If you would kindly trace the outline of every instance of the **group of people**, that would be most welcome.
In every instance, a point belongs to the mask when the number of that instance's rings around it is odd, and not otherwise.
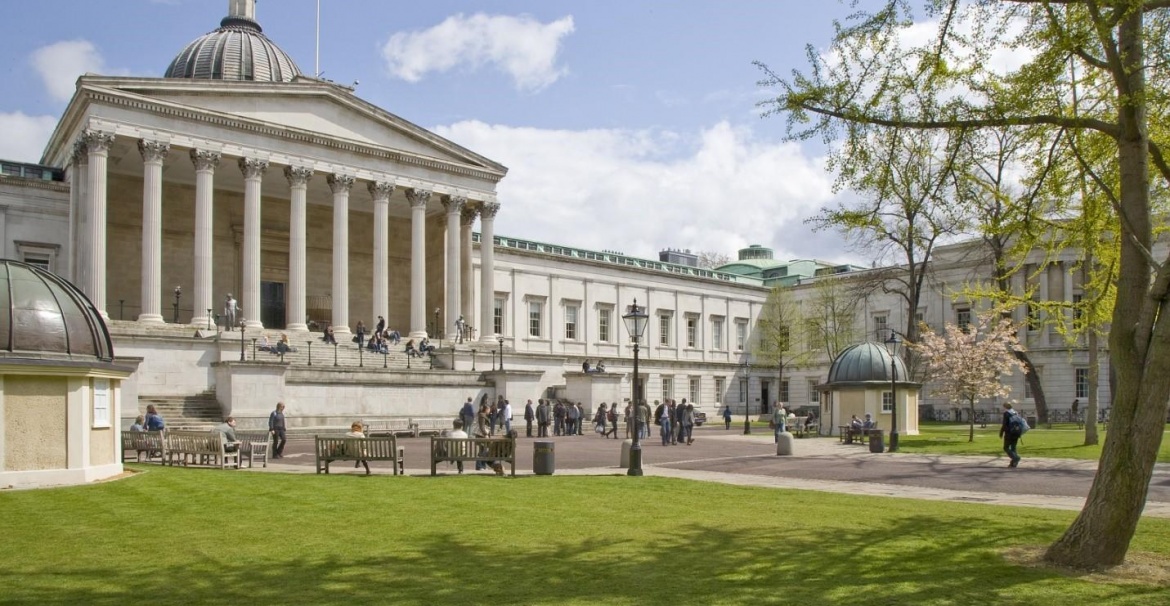
[[[531,436],[531,420],[536,420],[539,437],[548,437],[550,425],[554,436],[583,435],[583,421],[587,418],[583,405],[579,402],[575,403],[556,400],[542,398],[538,400],[538,405],[532,412],[532,419],[529,419],[529,409],[532,405],[530,399],[526,406],[525,415],[529,431],[528,435]]]
[[[663,446],[674,445],[682,443],[689,445],[693,443],[693,428],[695,424],[695,416],[693,404],[688,404],[685,398],[680,403],[672,399],[668,399],[664,402],[660,403],[656,400],[657,407],[654,412],[655,423],[660,426],[660,435]]]
[[[288,353],[297,351],[297,349],[291,345],[287,334],[281,333],[280,338],[274,346],[266,333],[260,339],[259,349],[262,351],[270,352],[276,355],[282,355]]]
[[[512,432],[512,409],[509,401],[500,396],[493,403],[485,393],[481,399],[477,411],[472,398],[468,397],[461,409],[458,416],[463,428],[469,428],[474,427],[474,437],[494,437],[498,429],[508,433]]]
[[[430,344],[429,340],[425,337],[419,340],[417,346],[414,339],[409,340],[405,347],[405,352],[408,356],[415,357],[425,357],[429,355],[432,355],[436,348],[434,345]]]
[[[383,316],[378,316],[376,325],[372,334],[360,319],[355,328],[353,340],[360,347],[364,346],[373,351],[384,354],[388,353],[390,346],[401,344],[401,334],[396,330],[386,328],[386,323]]]

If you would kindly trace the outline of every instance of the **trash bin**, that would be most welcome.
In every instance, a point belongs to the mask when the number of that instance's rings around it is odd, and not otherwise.
[[[534,443],[533,470],[536,475],[552,475],[555,470],[555,443],[550,441],[538,441]]]
[[[883,432],[875,431],[869,434],[869,449],[871,453],[880,453],[884,452],[884,436]]]
[[[1028,415],[1025,417],[1030,429],[1031,428],[1037,428],[1037,415]]]

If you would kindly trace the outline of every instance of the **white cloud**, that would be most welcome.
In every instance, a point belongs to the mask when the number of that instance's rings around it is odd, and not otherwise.
[[[780,232],[800,223],[833,197],[831,178],[824,170],[820,159],[805,157],[797,143],[756,142],[750,131],[721,122],[694,134],[653,131],[615,130],[566,131],[491,125],[474,120],[436,128],[436,132],[508,166],[510,172],[498,187],[502,208],[497,220],[496,234],[601,250],[615,250],[641,257],[656,258],[659,250],[667,247],[735,253],[738,248],[755,243],[774,246],[778,259],[815,256],[833,258],[832,251],[797,250],[803,243],[776,241]]]
[[[39,74],[47,90],[54,100],[64,102],[69,100],[73,95],[77,78],[87,72],[106,73],[104,61],[94,45],[88,40],[75,40],[58,42],[38,49],[31,54],[31,62]]]
[[[473,70],[488,64],[509,75],[518,89],[533,91],[547,87],[567,72],[555,63],[562,39],[574,31],[573,17],[569,16],[544,24],[528,16],[493,16],[480,13],[471,16],[453,15],[434,27],[419,31],[394,33],[383,47],[382,53],[391,75],[415,83],[430,72],[444,72],[461,66]]]
[[[0,139],[0,158],[9,160],[33,163],[39,162],[43,150],[56,125],[56,119],[51,116],[28,116],[21,112],[11,113],[0,112],[0,133],[5,133]]]

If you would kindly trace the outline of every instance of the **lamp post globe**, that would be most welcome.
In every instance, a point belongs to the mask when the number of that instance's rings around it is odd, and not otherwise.
[[[896,366],[898,346],[900,342],[896,333],[891,331],[891,336],[884,342],[890,354],[891,360],[891,401],[892,409],[890,442],[888,452],[897,452],[899,440],[898,421],[898,404],[896,395],[897,368]]]
[[[630,451],[628,476],[642,476],[640,433],[641,403],[638,391],[639,342],[648,324],[648,316],[644,307],[637,306],[636,297],[627,309],[627,313],[622,316],[633,345],[634,360],[633,365],[633,377],[631,381],[632,397],[631,412],[634,416],[632,445]]]

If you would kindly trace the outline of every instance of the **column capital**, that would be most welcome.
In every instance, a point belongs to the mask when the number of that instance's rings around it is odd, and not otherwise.
[[[394,183],[390,182],[381,181],[379,182],[367,182],[367,188],[370,194],[375,201],[388,201],[394,191],[395,187]]]
[[[283,172],[291,187],[306,186],[314,173],[313,169],[308,167],[294,166],[289,165],[285,167]]]
[[[115,138],[115,133],[92,130],[83,131],[80,139],[83,141],[87,149],[87,153],[107,153]]]
[[[479,214],[479,210],[478,207],[467,205],[463,207],[461,214],[461,225],[465,227],[473,225]]]
[[[327,176],[327,182],[331,190],[334,194],[347,193],[352,187],[356,179],[352,176],[339,173],[332,173]]]
[[[170,144],[165,142],[141,139],[138,142],[138,148],[143,158],[144,162],[149,163],[155,162],[160,163],[164,161],[169,152]]]
[[[480,214],[483,219],[494,219],[500,208],[500,204],[497,202],[484,202],[480,204]]]
[[[245,179],[261,179],[268,167],[269,161],[257,158],[241,157],[238,161],[239,167]]]
[[[84,137],[79,137],[74,143],[72,154],[72,162],[75,164],[88,164],[88,149]]]
[[[412,208],[425,207],[429,200],[432,194],[430,190],[414,188],[406,188],[405,194]]]
[[[448,214],[460,214],[467,203],[467,198],[462,196],[442,195],[441,201]]]
[[[196,149],[192,148],[189,153],[191,159],[195,167],[195,171],[213,171],[218,165],[222,155],[216,151]]]

